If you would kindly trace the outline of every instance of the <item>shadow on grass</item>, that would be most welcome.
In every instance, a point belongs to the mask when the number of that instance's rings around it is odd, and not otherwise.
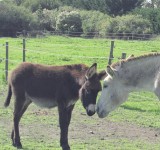
[[[142,112],[149,112],[153,113],[160,114],[160,108],[155,110],[147,110],[140,108],[130,106],[126,106],[124,105],[120,107],[122,108],[135,111]]]

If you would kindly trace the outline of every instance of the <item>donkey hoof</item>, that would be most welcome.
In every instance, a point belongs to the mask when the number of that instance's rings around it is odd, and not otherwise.
[[[12,145],[18,149],[22,149],[22,145],[19,141],[18,143],[13,143]]]
[[[70,148],[67,144],[66,146],[62,146],[62,150],[70,150]]]

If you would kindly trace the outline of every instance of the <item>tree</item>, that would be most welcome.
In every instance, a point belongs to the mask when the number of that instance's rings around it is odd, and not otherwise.
[[[24,0],[24,1],[21,5],[26,7],[26,8],[31,10],[33,12],[37,11],[39,8],[40,6],[42,9],[46,9],[50,10],[59,8],[61,4],[59,0]]]
[[[68,11],[64,11],[60,13],[57,17],[56,25],[56,29],[59,31],[62,31],[62,33],[66,33],[66,32],[71,35],[77,34],[75,35],[77,35],[81,34],[82,30],[82,22],[80,14],[76,11],[66,12]]]
[[[160,9],[156,8],[152,9],[154,8],[142,8],[140,9],[136,9],[132,12],[135,16],[135,14],[137,15],[141,15],[144,19],[148,19],[150,22],[152,27],[151,28],[153,33],[158,34],[160,33]]]
[[[17,5],[21,5],[21,3],[25,0],[13,0]]]
[[[37,18],[38,20],[40,29],[42,30],[55,31],[56,27],[56,22],[57,10],[51,10],[43,9],[43,11],[40,7],[35,13],[33,13]]]
[[[158,8],[160,8],[160,0],[155,0],[155,6]]]
[[[64,4],[63,5],[73,6],[71,7],[80,8],[86,10],[98,10],[102,12],[104,12],[104,7],[105,5],[104,0],[62,0],[60,1]]]
[[[159,8],[160,6],[160,0],[149,0],[151,1],[146,0],[144,3],[144,7],[151,8]]]
[[[111,15],[114,16],[126,14],[128,12],[136,8],[137,7],[141,7],[143,2],[145,1],[143,0],[105,0],[106,12],[107,12]]]
[[[30,30],[34,25],[37,26],[36,24],[36,20],[30,11],[26,9],[23,7],[18,6],[10,4],[4,3],[0,3],[0,35],[3,36],[16,36],[16,32],[19,31],[26,30]]]

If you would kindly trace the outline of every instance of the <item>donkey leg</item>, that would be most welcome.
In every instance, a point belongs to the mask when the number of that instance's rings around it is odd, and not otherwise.
[[[13,144],[13,146],[17,147],[18,148],[22,148],[22,145],[20,141],[19,128],[19,123],[21,118],[23,114],[29,105],[31,103],[25,99],[25,93],[23,89],[23,87],[19,86],[20,87],[16,86],[18,87],[14,87],[13,92],[14,92],[15,100],[14,110],[13,119],[13,128],[11,136]]]
[[[22,117],[28,107],[31,103],[31,101],[25,101],[25,104],[24,104],[22,109],[19,115],[20,116],[19,119],[19,123],[21,118]],[[13,141],[15,141],[14,140],[14,126],[12,130],[11,137],[12,141]],[[13,142],[13,144],[14,146],[14,142]]]
[[[19,123],[21,116],[21,112],[23,107],[23,103],[18,101],[18,99],[16,99],[15,104],[14,112],[13,117],[13,128],[11,138],[12,138],[13,146],[17,147],[18,148],[22,148],[21,141],[20,143],[19,128]]]
[[[155,82],[155,91],[154,92],[159,99],[160,101],[160,72]]]
[[[72,111],[74,107],[74,105],[73,105],[69,107],[68,108],[59,106],[58,108],[59,114],[59,120],[61,133],[60,134],[60,144],[62,148],[62,150],[70,150],[70,147],[68,143],[68,128],[70,123]]]

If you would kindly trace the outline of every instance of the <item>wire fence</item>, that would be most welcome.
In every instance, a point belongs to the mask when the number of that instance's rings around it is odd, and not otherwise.
[[[45,31],[40,30],[30,31],[25,31],[25,30],[21,32],[17,32],[16,36],[19,37],[43,37],[47,35],[47,36],[50,35],[56,35],[65,36],[63,35],[68,36],[77,37],[94,38],[101,38],[116,39],[133,40],[150,40],[150,39],[155,37],[158,35],[153,34],[149,34],[141,33],[143,34],[131,33],[133,32],[129,33],[113,33],[97,32],[89,32],[83,33],[85,32],[80,32],[64,31],[65,32],[57,31],[49,31],[43,30]]]
[[[42,37],[35,38],[31,38],[29,35],[25,38],[21,38],[22,33],[16,33],[21,37],[13,39],[7,38],[8,44],[4,41],[0,39],[0,91],[2,91],[6,85],[6,81],[11,70],[13,68],[22,62],[27,61],[38,63],[52,64],[58,64],[61,60],[64,63],[74,63],[76,59],[76,61],[89,63],[97,61],[103,68],[109,63],[109,64],[113,61],[117,61],[122,58],[123,54],[129,50],[130,48],[131,54],[139,53],[137,54],[143,54],[147,52],[146,50],[142,51],[143,47],[139,46],[142,41],[145,46],[147,45],[150,52],[160,51],[160,49],[157,50],[157,47],[160,47],[160,45],[155,47],[154,47],[160,39],[151,39],[147,38],[139,40],[129,40],[128,39],[127,44],[119,47],[119,46],[123,40],[114,40],[110,37],[112,39],[99,38],[97,37],[90,40],[92,40],[100,42],[100,44],[94,43],[89,44],[84,44],[83,42],[79,42],[79,38],[71,38],[66,34],[62,36],[66,39],[56,42],[52,39],[48,38],[48,33]],[[152,99],[152,98],[144,96],[140,94],[135,93],[130,96],[135,96],[141,99]],[[50,33],[49,35],[61,35],[63,34],[57,33]],[[119,55],[114,55],[114,51],[119,52]],[[88,40],[88,37],[85,37],[84,40]],[[156,37],[153,34],[152,37]],[[119,36],[118,39],[122,39]],[[6,53],[8,48],[8,54]],[[111,34],[115,36],[116,34]],[[143,36],[141,35],[137,35],[137,36]],[[67,42],[65,41],[67,38]],[[101,65],[102,63],[105,65]]]
[[[69,55],[69,53],[65,54],[63,54],[64,49],[62,48],[67,47],[72,47],[72,43],[68,43],[70,44],[50,44],[50,48],[51,46],[53,51],[53,48],[58,46],[58,49],[54,49],[54,56],[61,57],[59,56],[68,57],[84,59],[105,59],[109,60],[115,59],[115,58],[108,56],[109,57],[100,55],[98,55],[99,51],[100,52],[99,50],[97,51],[97,56],[93,56],[79,55]],[[105,49],[110,48],[110,46],[107,42],[107,45],[103,46],[89,46],[81,45],[79,44],[75,45],[75,49],[79,48],[83,48],[84,51],[86,51],[89,49],[87,48],[99,49]],[[25,51],[31,52],[34,53],[40,53],[44,55],[48,55],[48,51],[44,49],[39,48],[35,50],[34,48],[34,50],[27,47],[25,50],[23,50],[23,55],[25,55]],[[30,41],[29,37],[28,39],[27,37],[27,43],[31,43],[36,45],[43,44],[43,39],[40,41]],[[22,47],[15,46],[9,45],[10,49],[12,49],[12,53],[14,51],[20,50],[21,52],[22,48]],[[126,49],[125,47],[123,48],[118,47],[118,52],[119,51],[122,51],[122,53],[126,51]],[[133,47],[130,47],[130,50],[132,50],[132,52],[139,52],[139,50],[135,50],[135,48]],[[8,59],[3,58],[2,56],[0,59],[0,63],[1,62]],[[13,60],[9,59],[8,61],[13,62],[18,62],[17,60]],[[4,44],[0,44],[0,47],[4,47],[6,45]],[[55,36],[55,32],[50,32],[50,34],[54,34]],[[141,49],[141,53],[145,53],[147,51],[142,51]],[[25,44],[23,40],[23,42],[23,49]],[[117,47],[112,46],[115,48],[113,49],[117,49]],[[25,59],[25,56],[23,56],[23,59]],[[21,33],[23,32],[19,33],[17,34],[23,34]],[[134,41],[129,41],[130,43]],[[137,36],[141,36],[141,33],[140,35]],[[152,50],[153,52],[155,51],[153,50]],[[59,48],[61,47],[62,49]],[[105,52],[104,50],[104,52],[103,55]],[[59,32],[58,34],[60,34]],[[133,48],[133,50],[131,49]],[[84,50],[85,49],[87,50]]]
[[[44,49],[39,48],[35,50],[29,48],[25,48],[26,42],[26,41],[27,40],[23,39],[22,47],[21,48],[16,46],[10,46],[8,41],[6,44],[3,44],[3,49],[5,49],[3,53],[3,56],[0,56],[0,62],[3,63],[4,63],[5,69],[4,68],[6,74],[5,77],[7,81],[9,69],[9,65],[13,64],[14,65],[19,64],[17,63],[24,62],[26,59],[26,52],[29,53],[33,54],[32,55],[29,59],[28,61],[32,61],[32,58],[37,57],[37,55],[50,56],[59,57],[57,58],[67,57],[65,58],[70,57],[76,59],[87,60],[85,59],[92,60],[99,60],[97,59],[106,60],[110,60],[114,59],[111,57],[103,56],[98,55],[98,53],[99,51],[96,52],[97,55],[95,55],[88,56],[88,54],[85,54],[79,55],[79,53],[75,54],[70,54],[70,52],[63,54],[64,50],[60,49],[54,49],[51,53]],[[21,53],[19,57],[22,57],[21,60],[17,60],[16,58],[9,58],[10,53]],[[84,50],[82,51],[87,51],[87,49],[86,50],[83,48],[88,48],[89,46],[82,46],[80,47]],[[93,50],[95,47],[92,48]],[[40,44],[39,41],[38,44]],[[104,50],[103,54],[105,52]],[[91,45],[90,47],[91,49]],[[2,66],[1,68],[3,68]],[[53,47],[53,44],[52,45]],[[66,48],[66,45],[65,46]],[[112,52],[113,54],[113,51]]]

